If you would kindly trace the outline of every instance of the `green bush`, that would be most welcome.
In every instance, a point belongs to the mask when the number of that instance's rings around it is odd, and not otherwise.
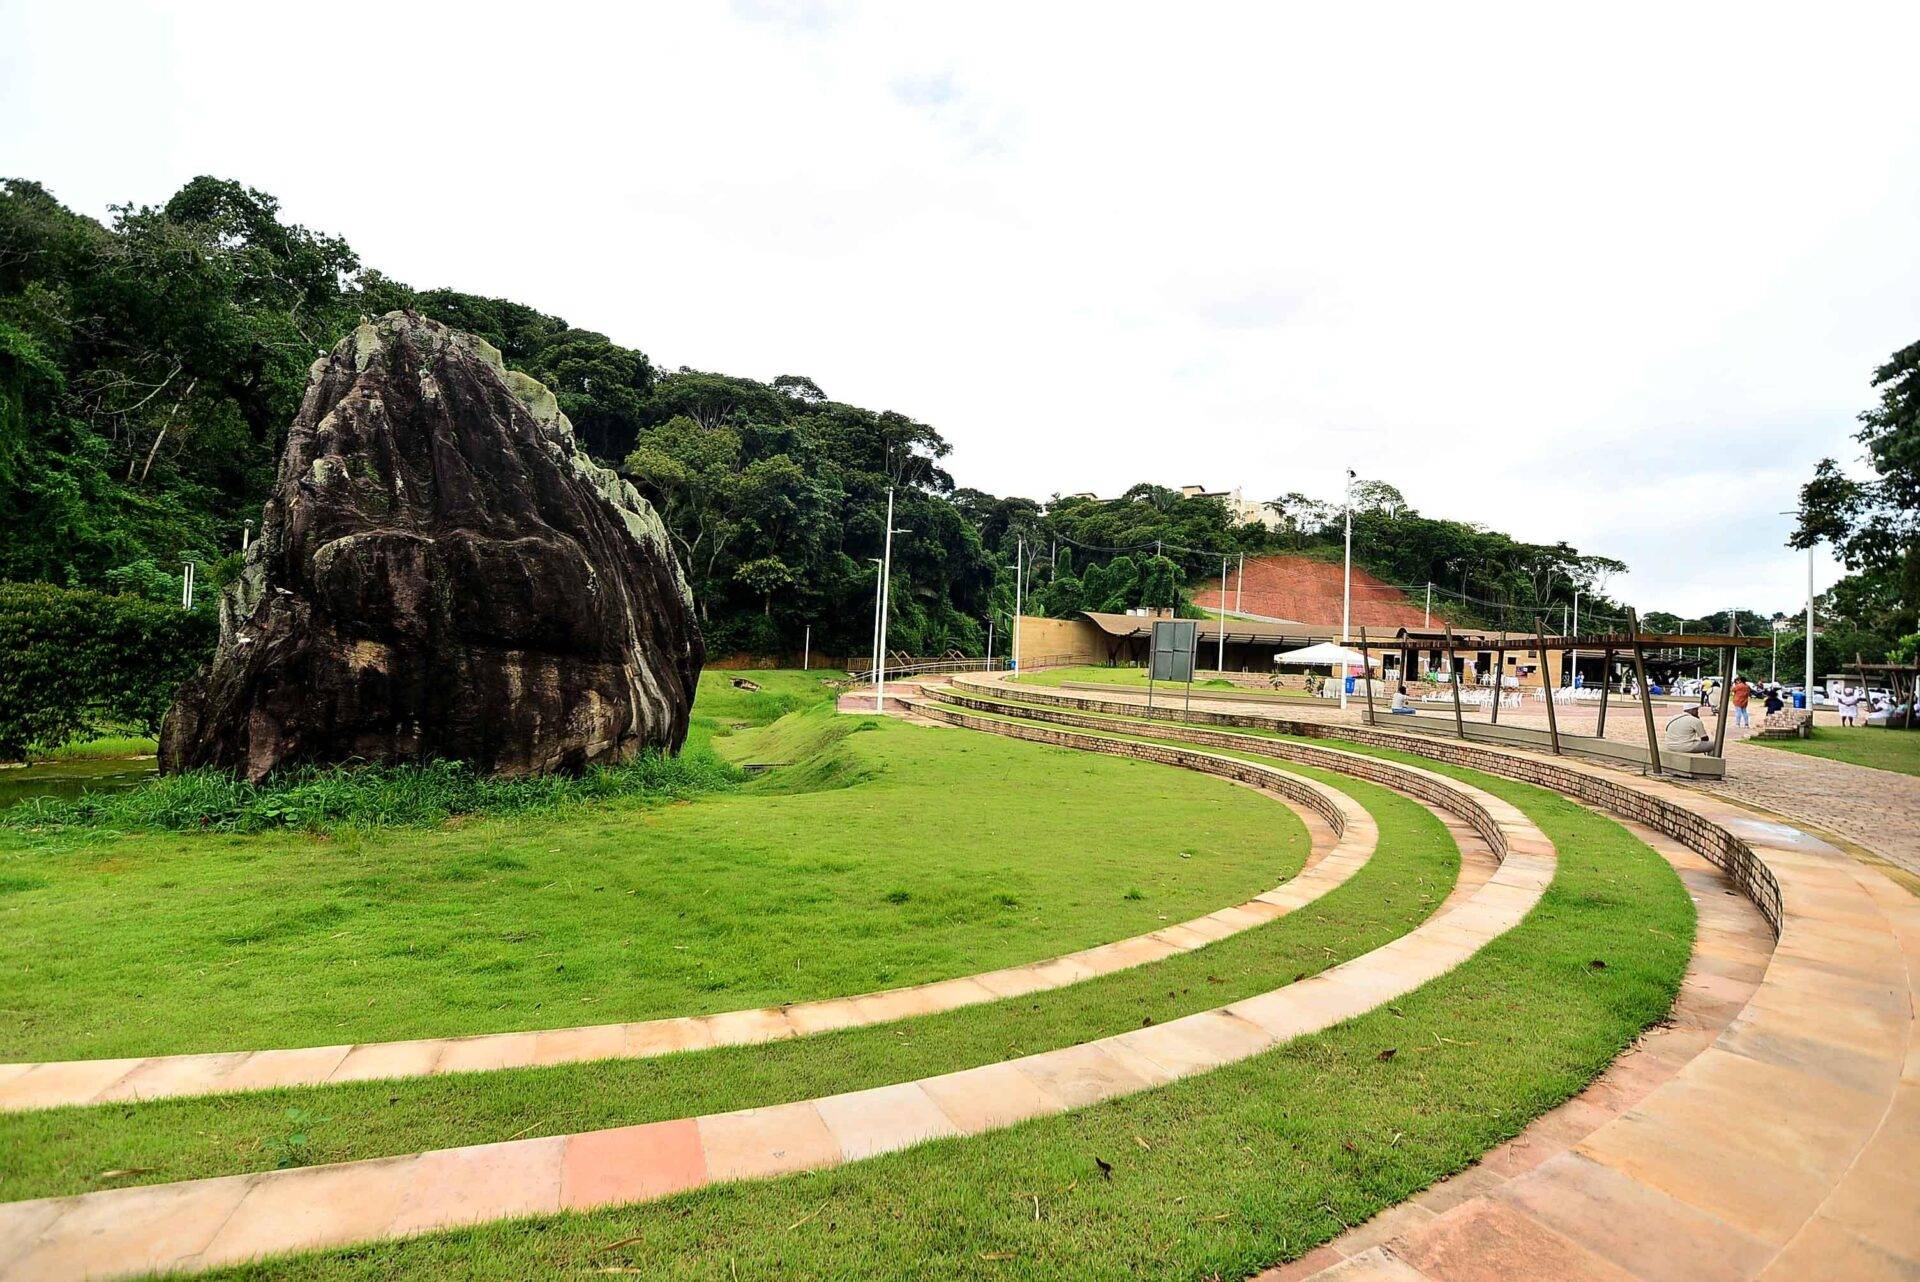
[[[286,828],[309,830],[437,824],[457,815],[522,813],[589,801],[626,797],[675,799],[731,787],[744,775],[710,751],[697,748],[675,757],[649,751],[621,765],[591,768],[580,775],[513,778],[479,775],[462,762],[438,761],[415,765],[309,768],[285,771],[256,786],[218,770],[205,769],[158,777],[131,790],[91,793],[74,800],[36,799],[4,811],[0,826],[16,828],[71,827],[249,832]]]
[[[213,649],[218,625],[210,610],[189,612],[136,596],[108,594],[41,583],[0,583],[0,759],[19,759],[108,727],[138,727],[155,734],[179,684],[195,671]]]

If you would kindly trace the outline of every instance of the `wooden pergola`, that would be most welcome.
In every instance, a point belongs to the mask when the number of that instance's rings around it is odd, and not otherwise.
[[[1867,686],[1869,675],[1878,675],[1885,679],[1896,705],[1906,704],[1901,728],[1911,730],[1913,726],[1915,695],[1920,689],[1920,662],[1896,663],[1866,663],[1857,652],[1853,668],[1860,676],[1863,688]],[[1889,715],[1887,728],[1892,729],[1892,721]]]
[[[1721,682],[1723,691],[1730,690],[1737,651],[1753,646],[1754,638],[1729,635],[1646,633],[1639,631],[1637,613],[1630,610],[1628,632],[1549,636],[1537,617],[1532,634],[1509,632],[1455,633],[1449,624],[1438,631],[1399,629],[1393,641],[1403,651],[1413,647],[1444,650],[1450,670],[1456,651],[1493,651],[1495,684],[1490,721],[1497,725],[1506,651],[1523,643],[1541,656],[1538,672],[1546,702],[1551,750],[1556,755],[1564,755],[1547,659],[1551,653],[1600,650],[1604,663],[1596,736],[1604,740],[1613,666],[1617,658],[1632,661],[1645,726],[1649,764],[1654,775],[1661,772],[1658,736],[1647,678],[1647,651],[1674,646],[1721,651]],[[1456,733],[1463,740],[1467,738],[1458,673],[1451,682]],[[1723,756],[1728,717],[1724,694],[1714,736],[1713,756]],[[1366,721],[1374,724],[1370,660],[1363,670],[1367,675]],[[1360,628],[1362,656],[1369,656],[1371,643],[1365,627]],[[1876,670],[1889,665],[1865,665],[1863,671]]]

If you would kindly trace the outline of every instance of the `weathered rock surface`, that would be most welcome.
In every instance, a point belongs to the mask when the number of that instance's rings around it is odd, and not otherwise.
[[[221,639],[213,662],[183,688],[161,731],[162,770],[217,766],[257,780],[285,764],[463,759],[486,771],[513,774],[565,771],[621,760],[646,746],[680,747],[704,651],[685,582],[660,519],[630,484],[588,460],[547,388],[504,367],[491,345],[413,314],[395,312],[361,325],[315,365],[244,573],[221,598]]]

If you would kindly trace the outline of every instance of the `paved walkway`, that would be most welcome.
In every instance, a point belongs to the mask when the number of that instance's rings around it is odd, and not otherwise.
[[[1197,949],[1310,904],[1348,880],[1374,853],[1379,834],[1373,817],[1346,793],[1303,777],[1273,770],[1257,786],[1295,809],[1309,830],[1312,854],[1301,874],[1244,903],[1131,938],[1000,970],[869,994],[690,1017],[534,1031],[350,1045],[131,1058],[0,1064],[0,1112],[124,1101],[658,1056],[682,1051],[761,1043],[942,1012],[1073,984]]]
[[[374,1160],[0,1204],[0,1274],[15,1280],[114,1276],[160,1270],[195,1271],[287,1251],[406,1235],[493,1219],[650,1200],[710,1183],[791,1174],[900,1149],[934,1138],[974,1134],[1140,1091],[1228,1064],[1360,1015],[1448,972],[1523,919],[1554,877],[1553,845],[1519,810],[1497,797],[1432,772],[1355,756],[1350,765],[1374,778],[1391,778],[1466,819],[1501,858],[1500,867],[1466,898],[1387,945],[1301,981],[1224,1007],[1071,1047],[913,1082],[760,1109]],[[1246,780],[1283,773],[1272,767],[1195,751],[1160,749],[1157,759]],[[1011,735],[1023,728],[957,714],[941,718]],[[1105,751],[1092,736],[1066,736],[1080,746]]]
[[[1719,1034],[1703,1021],[1695,1038],[1711,1042],[1623,1110],[1565,1111],[1530,1143],[1543,1160],[1528,1162],[1528,1137],[1455,1181],[1449,1193],[1394,1209],[1320,1259],[1327,1279],[1695,1279],[1913,1278],[1920,1275],[1920,1031],[1914,1005],[1920,982],[1920,901],[1877,871],[1821,840],[1694,790],[1544,754],[1474,747],[1486,766],[1637,813],[1713,859],[1777,921],[1778,940],[1757,986],[1745,988],[1758,955],[1735,942],[1704,938],[1691,985],[1709,997],[1747,999]],[[1415,753],[1434,754],[1443,742],[1347,727]]]
[[[1795,821],[1858,846],[1920,878],[1920,778],[1744,742],[1749,733],[1736,728],[1729,731],[1726,779],[1688,784]],[[1357,704],[1345,711],[1307,702],[1276,707],[1274,700],[1207,700],[1204,708],[1327,723],[1362,724],[1363,714]],[[1644,722],[1637,704],[1615,699],[1608,711],[1607,740],[1644,745]],[[1555,707],[1562,732],[1591,736],[1597,726],[1596,706]],[[1501,710],[1500,723],[1542,729],[1548,725],[1544,702],[1533,698],[1519,708]],[[1144,705],[1144,695],[1119,689],[1098,692],[1097,698]],[[1656,724],[1662,726],[1678,709],[1656,705]],[[1468,722],[1486,722],[1486,712],[1468,713]],[[1049,689],[1014,683],[1006,687],[1013,690]],[[1438,711],[1450,715],[1451,704],[1442,703]]]

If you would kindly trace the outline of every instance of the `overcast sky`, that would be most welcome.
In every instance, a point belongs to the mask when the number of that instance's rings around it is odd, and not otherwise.
[[[73,208],[105,217],[110,202],[158,202],[199,172],[273,191],[294,220],[346,236],[366,261],[409,283],[510,296],[678,364],[764,378],[802,372],[836,398],[915,415],[947,435],[958,482],[1002,493],[1115,492],[1138,480],[1336,496],[1343,466],[1396,483],[1419,509],[1621,558],[1632,572],[1611,586],[1643,609],[1799,608],[1806,558],[1783,547],[1798,486],[1821,455],[1857,456],[1850,434],[1876,364],[1920,336],[1920,5],[1758,5],[854,4],[753,0],[724,4],[160,4],[0,0],[0,173],[38,178]]]

